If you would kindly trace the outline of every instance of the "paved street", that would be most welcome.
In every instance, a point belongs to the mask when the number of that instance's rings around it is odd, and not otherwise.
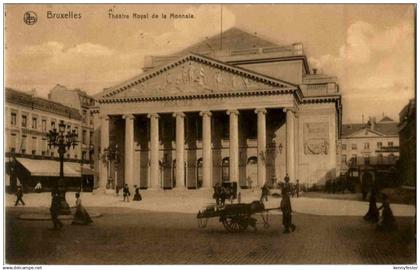
[[[270,216],[270,229],[264,229],[260,224],[258,232],[227,233],[217,219],[210,220],[206,229],[198,229],[195,214],[181,213],[165,213],[118,207],[95,207],[89,209],[103,213],[102,217],[94,218],[94,224],[87,226],[71,226],[69,221],[65,220],[65,226],[62,231],[50,231],[51,222],[21,220],[16,218],[23,213],[46,212],[44,207],[7,207],[6,212],[6,262],[12,264],[195,264],[370,264],[407,264],[415,262],[415,244],[404,238],[403,232],[413,218],[399,217],[398,221],[400,229],[398,233],[387,234],[375,231],[374,226],[364,223],[361,217],[349,216],[322,216],[302,214],[294,214],[294,221],[298,230],[288,235],[281,233],[281,215]]]

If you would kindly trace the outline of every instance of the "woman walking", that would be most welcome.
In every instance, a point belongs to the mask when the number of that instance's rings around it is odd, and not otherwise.
[[[72,225],[87,225],[93,222],[86,210],[82,205],[82,203],[80,197],[80,193],[76,193],[75,195],[76,199],[76,211],[73,218]]]

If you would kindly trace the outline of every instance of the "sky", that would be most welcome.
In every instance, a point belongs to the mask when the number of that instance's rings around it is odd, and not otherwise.
[[[297,42],[302,42],[311,67],[329,75],[337,76],[342,96],[344,123],[361,122],[362,117],[375,116],[378,120],[384,113],[398,122],[398,113],[415,94],[415,72],[414,5],[380,4],[362,5],[358,4],[338,5],[291,4],[287,5],[273,4],[208,5],[204,4],[117,5],[107,4],[100,5],[6,4],[5,9],[5,86],[25,91],[36,90],[38,96],[46,97],[50,89],[59,84],[84,90],[89,94],[95,94],[104,89],[141,73],[145,55],[163,55],[176,52],[194,43],[216,34],[231,27],[237,27],[281,45],[287,45]],[[37,13],[38,21],[32,25],[25,24],[22,17],[27,10]],[[82,15],[80,19],[62,19],[48,18],[48,13],[53,14],[73,13]],[[169,14],[192,14],[194,19],[170,19]],[[130,19],[109,19],[109,10],[114,14],[130,14]],[[150,15],[148,19],[132,19],[132,13]],[[152,18],[152,14],[160,15],[157,19]],[[162,19],[162,13],[167,15],[167,19]],[[221,27],[221,9],[223,22]]]

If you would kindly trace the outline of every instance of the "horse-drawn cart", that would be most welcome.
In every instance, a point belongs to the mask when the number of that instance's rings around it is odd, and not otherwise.
[[[244,203],[228,204],[221,206],[212,205],[205,208],[199,211],[197,215],[198,223],[199,227],[203,228],[207,226],[208,219],[214,217],[219,217],[219,220],[223,225],[226,230],[230,232],[238,232],[246,230],[248,227],[252,227],[256,232],[257,219],[252,215],[260,213],[265,228],[269,228],[268,217],[268,211],[272,210],[276,210],[280,208],[274,208],[266,209],[263,203],[259,201],[254,201],[248,204]]]

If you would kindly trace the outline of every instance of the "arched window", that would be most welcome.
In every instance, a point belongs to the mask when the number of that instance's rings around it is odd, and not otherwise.
[[[202,169],[203,165],[203,161],[201,157],[199,160],[198,158],[197,165],[197,184],[198,188],[202,187],[203,179],[203,171]]]
[[[257,164],[257,157],[253,156],[254,157],[250,157],[247,162],[247,164]]]
[[[224,182],[228,182],[229,180],[229,158],[227,157],[222,160],[222,181]]]

